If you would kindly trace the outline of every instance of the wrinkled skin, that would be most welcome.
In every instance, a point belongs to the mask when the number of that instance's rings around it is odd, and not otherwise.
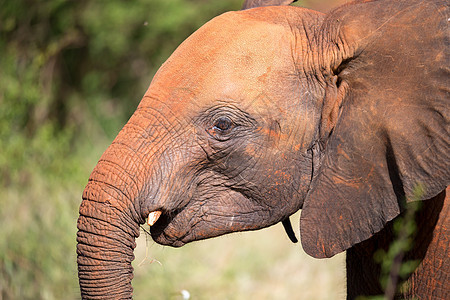
[[[419,221],[418,245],[407,255],[423,259],[422,264],[407,282],[411,288],[404,296],[424,297],[436,290],[435,296],[444,298],[449,292],[449,270],[447,249],[449,221],[445,189],[449,185],[448,36],[448,5],[443,1],[361,1],[339,8],[327,15],[296,7],[267,7],[227,13],[212,20],[187,39],[158,71],[135,113],[103,155],[91,175],[83,196],[78,223],[77,247],[80,285],[83,298],[130,298],[134,241],[150,212],[162,213],[151,229],[152,238],[158,243],[178,247],[190,242],[237,231],[254,230],[270,226],[284,220],[301,208],[301,234],[303,249],[313,257],[330,257],[347,249],[348,298],[381,292],[376,276],[379,272],[370,260],[377,246],[386,247],[391,239],[390,222],[402,212],[415,195],[417,185],[425,187],[419,198],[426,201],[432,223]],[[374,271],[371,276],[357,276],[361,269]],[[423,235],[436,236],[425,243],[420,242]],[[422,278],[429,276],[436,279],[432,286]]]

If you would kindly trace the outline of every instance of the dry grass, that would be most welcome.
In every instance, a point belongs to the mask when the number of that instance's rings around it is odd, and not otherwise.
[[[191,299],[345,299],[345,255],[341,254],[331,259],[320,260],[309,257],[301,248],[300,244],[292,244],[287,237],[280,224],[264,230],[233,234],[205,241],[193,243],[177,249],[157,245],[143,232],[137,242],[135,265],[135,278],[133,282],[135,299],[182,299],[181,290],[190,291]],[[299,213],[292,217],[294,228],[298,228]],[[150,264],[152,258],[160,262]]]

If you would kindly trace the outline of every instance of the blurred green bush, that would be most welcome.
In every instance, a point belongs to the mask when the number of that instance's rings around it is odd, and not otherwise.
[[[38,1],[30,0],[5,0],[0,2],[0,217],[2,225],[0,229],[0,299],[61,299],[78,297],[75,244],[77,214],[80,196],[89,174],[99,156],[133,112],[159,66],[184,39],[209,19],[225,11],[240,9],[243,0],[214,1],[194,0],[77,1],[57,0]],[[302,5],[315,3],[304,1]]]

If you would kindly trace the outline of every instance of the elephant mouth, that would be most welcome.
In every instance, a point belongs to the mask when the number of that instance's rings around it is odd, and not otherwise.
[[[175,247],[180,247],[192,241],[202,240],[233,232],[255,230],[271,226],[281,222],[289,238],[292,242],[296,243],[297,239],[290,223],[289,216],[298,210],[294,207],[285,210],[274,210],[269,207],[258,205],[254,199],[234,189],[235,190],[226,190],[220,193],[206,201],[200,195],[192,198],[181,206],[176,207],[161,207],[150,212],[147,219],[152,239],[158,244]]]
[[[156,243],[167,246],[176,247],[180,247],[190,242],[201,240],[217,236],[231,232],[245,230],[242,226],[236,227],[236,228],[224,226],[219,228],[213,225],[215,223],[210,220],[206,220],[196,215],[190,206],[170,211],[156,211],[149,214],[148,222],[150,226],[150,233],[152,238]]]
[[[188,235],[193,235],[188,226],[177,226],[180,228],[184,228],[184,232],[180,232],[180,229],[176,230],[173,221],[184,209],[178,209],[178,210],[167,212],[159,210],[151,212],[148,217],[147,222],[150,227],[150,232],[153,240],[160,244],[175,247],[180,247],[191,241],[203,238],[199,237],[196,238]],[[289,217],[282,220],[282,224],[288,237],[293,243],[297,243],[298,241],[293,230]]]
[[[180,231],[175,231],[172,225],[173,221],[184,209],[177,209],[179,210],[169,211],[159,210],[151,212],[147,220],[148,225],[150,225],[150,232],[153,240],[159,244],[171,246],[176,247],[181,247],[187,243],[182,241],[184,237],[188,234],[188,231],[180,236]]]
[[[189,206],[171,211],[165,211],[163,210],[156,212],[149,213],[148,225],[153,224],[150,228],[150,233],[152,238],[156,243],[167,246],[176,247],[180,247],[190,242],[200,240],[206,239],[222,235],[231,232],[242,231],[259,229],[261,227],[254,224],[248,224],[237,217],[231,217],[224,214],[221,218],[216,215],[216,219],[212,220],[199,217],[196,213],[197,208]],[[231,222],[234,218],[236,222]]]

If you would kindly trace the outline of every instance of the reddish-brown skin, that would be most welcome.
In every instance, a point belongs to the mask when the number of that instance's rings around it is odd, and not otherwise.
[[[151,212],[161,211],[161,216],[151,228],[151,236],[157,243],[178,247],[190,242],[237,231],[260,229],[283,221],[302,207],[300,228],[303,249],[316,258],[330,257],[348,249],[348,298],[382,292],[378,282],[379,268],[371,260],[377,248],[386,248],[392,239],[390,223],[416,198],[418,186],[423,188],[424,209],[417,217],[418,230],[415,247],[406,257],[423,258],[421,266],[409,277],[406,297],[446,299],[450,292],[448,262],[448,202],[443,193],[450,183],[449,84],[449,1],[391,0],[361,0],[342,7],[326,15],[305,9],[290,7],[265,7],[224,14],[206,24],[183,43],[159,70],[135,113],[103,155],[91,175],[83,195],[78,223],[77,246],[79,278],[82,297],[86,299],[131,298],[133,270],[131,264],[139,227]]]

